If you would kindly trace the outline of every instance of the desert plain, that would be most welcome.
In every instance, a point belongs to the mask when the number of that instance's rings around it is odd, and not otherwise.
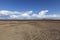
[[[0,24],[0,40],[60,40],[60,21],[58,20],[34,20],[36,21],[32,20],[25,20],[21,21],[23,20],[17,21],[18,20],[12,21],[2,21],[1,19]]]

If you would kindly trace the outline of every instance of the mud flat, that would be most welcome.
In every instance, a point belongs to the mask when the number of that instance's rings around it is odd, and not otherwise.
[[[44,21],[40,20],[38,20],[32,21],[34,20],[28,21],[29,20],[23,21],[25,20],[21,21],[15,21],[17,20],[13,21],[2,21],[1,19],[0,24],[0,40],[60,40],[60,21],[58,20],[54,20],[56,21],[50,20],[51,21],[47,20],[42,20]]]

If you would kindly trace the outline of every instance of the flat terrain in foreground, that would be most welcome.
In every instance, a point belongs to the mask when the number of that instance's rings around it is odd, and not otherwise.
[[[44,20],[46,21],[42,20],[44,21],[0,21],[0,40],[60,40],[60,21],[50,21]]]

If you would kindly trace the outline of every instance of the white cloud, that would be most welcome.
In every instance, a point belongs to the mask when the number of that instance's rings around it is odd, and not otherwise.
[[[12,11],[4,10],[0,10],[0,15],[12,15],[16,14],[20,15],[22,13],[17,11]]]
[[[10,18],[14,19],[19,17],[16,15],[10,15]]]
[[[4,18],[9,19],[44,19],[42,18],[51,19],[60,19],[60,15],[56,14],[47,15],[45,14],[49,11],[47,10],[43,10],[38,13],[33,13],[33,11],[20,12],[16,11],[12,11],[4,10],[0,10],[0,19],[6,19]]]
[[[6,10],[1,10],[0,13],[0,15],[8,15],[10,12]]]
[[[30,16],[31,13],[32,15],[32,11],[29,11],[22,13],[21,16],[26,17]]]
[[[49,10],[43,10],[41,11],[40,11],[38,15],[40,16],[44,16],[48,11]]]

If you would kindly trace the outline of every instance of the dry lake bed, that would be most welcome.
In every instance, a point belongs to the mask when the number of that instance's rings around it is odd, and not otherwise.
[[[0,40],[60,40],[60,21],[57,20],[55,21],[50,20],[49,22],[49,20],[45,20],[41,21],[43,20],[37,21],[38,20],[34,21],[30,21],[26,20],[28,21],[0,21]]]

